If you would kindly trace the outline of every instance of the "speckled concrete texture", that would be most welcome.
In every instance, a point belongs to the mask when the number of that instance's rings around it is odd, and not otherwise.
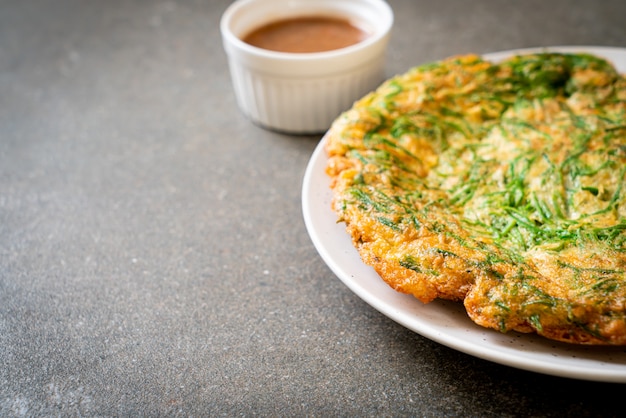
[[[513,416],[617,416],[623,413],[623,385],[576,381],[521,371],[474,358],[432,342],[392,322],[353,295],[324,264],[310,241],[302,219],[300,199],[304,169],[321,136],[288,136],[266,131],[252,124],[237,110],[217,24],[229,1],[160,1],[0,0],[0,416]],[[456,54],[548,45],[587,45],[626,46],[626,1],[540,1],[454,0],[426,1],[392,0],[396,21],[389,52],[389,76],[418,64]]]

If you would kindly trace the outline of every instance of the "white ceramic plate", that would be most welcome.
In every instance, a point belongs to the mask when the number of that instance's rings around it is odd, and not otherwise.
[[[343,223],[337,223],[337,215],[330,209],[331,195],[328,178],[325,173],[326,157],[322,140],[314,152],[305,172],[302,195],[303,213],[308,232],[321,257],[336,275],[357,295],[380,312],[416,333],[449,347],[474,356],[512,367],[557,376],[587,380],[626,383],[626,347],[586,347],[554,342],[535,335],[512,333],[504,334],[477,326],[468,317],[462,304],[442,301],[423,304],[411,296],[401,294],[393,290],[369,267],[363,264],[357,252],[352,245]],[[610,59],[622,73],[626,72],[626,48],[586,47],[550,47],[539,50],[592,53]],[[486,55],[487,59],[498,60],[519,52],[538,51],[536,49],[498,52]]]

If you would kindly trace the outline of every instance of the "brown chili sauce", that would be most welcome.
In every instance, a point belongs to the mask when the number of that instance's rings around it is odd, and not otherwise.
[[[310,53],[328,51],[343,48],[360,42],[370,35],[365,31],[346,19],[326,16],[306,16],[275,21],[257,28],[241,39],[251,45],[268,50],[291,53]]]

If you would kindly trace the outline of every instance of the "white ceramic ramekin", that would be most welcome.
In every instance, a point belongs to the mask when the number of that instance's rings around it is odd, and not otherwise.
[[[227,55],[235,94],[240,110],[254,122],[264,127],[282,132],[298,134],[317,133],[325,131],[339,114],[350,107],[354,101],[377,87],[384,78],[385,53],[393,21],[393,12],[384,0],[237,0],[223,14],[220,26],[225,51]],[[309,53],[288,53],[272,51],[255,47],[243,42],[241,38],[256,28],[274,21],[295,17],[320,15],[338,17],[358,22],[371,34],[366,39],[352,46],[325,52]]]

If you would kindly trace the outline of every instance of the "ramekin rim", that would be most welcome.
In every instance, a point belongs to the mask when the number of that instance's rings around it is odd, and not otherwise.
[[[272,59],[286,61],[296,61],[303,62],[324,60],[343,56],[358,52],[368,48],[386,38],[389,34],[393,26],[394,20],[394,15],[391,6],[384,0],[360,0],[383,8],[388,18],[385,25],[371,36],[353,45],[327,51],[303,53],[294,53],[269,50],[251,45],[243,41],[230,30],[229,24],[235,12],[249,4],[260,1],[261,0],[237,0],[230,5],[224,12],[220,20],[220,28],[224,41],[241,51],[265,59]]]

